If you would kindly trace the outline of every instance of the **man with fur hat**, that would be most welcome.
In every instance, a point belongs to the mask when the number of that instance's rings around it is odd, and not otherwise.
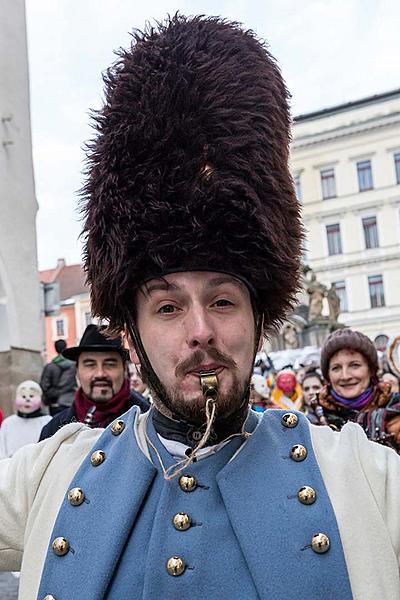
[[[255,356],[264,335],[282,321],[297,292],[302,236],[298,207],[288,166],[289,127],[288,95],[275,61],[253,34],[218,18],[176,17],[143,34],[135,32],[131,49],[120,52],[119,60],[106,77],[106,104],[96,117],[98,134],[91,147],[85,191],[86,266],[95,314],[110,322],[110,331],[127,333],[132,357],[151,389],[155,408],[142,415],[134,408],[103,431],[72,423],[48,440],[16,455],[0,470],[0,558],[3,568],[18,568],[24,551],[21,590],[24,600],[86,598],[170,600],[180,598],[231,600],[321,598],[368,600],[399,597],[400,513],[400,459],[393,451],[368,441],[357,424],[346,425],[340,435],[325,427],[312,427],[304,416],[293,411],[267,410],[259,416],[248,408],[249,385]]]
[[[149,403],[138,393],[131,389],[127,369],[128,352],[123,347],[121,337],[110,339],[103,334],[105,326],[99,327],[94,324],[89,324],[85,330],[78,346],[64,349],[63,354],[68,361],[76,363],[76,372],[79,386],[75,393],[72,406],[57,414],[43,429],[40,436],[40,440],[44,440],[57,432],[59,428],[69,423],[79,421],[91,427],[105,427],[136,404],[144,413],[149,407]]]

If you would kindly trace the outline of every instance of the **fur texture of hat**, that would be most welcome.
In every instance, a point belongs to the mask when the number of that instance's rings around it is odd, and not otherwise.
[[[298,287],[302,233],[299,217],[299,208],[288,166],[290,119],[287,91],[277,64],[264,45],[249,31],[245,31],[236,24],[217,18],[176,16],[142,33],[135,31],[130,49],[118,51],[119,60],[105,74],[105,105],[95,116],[97,135],[89,145],[87,179],[82,193],[85,218],[85,264],[94,314],[110,321],[110,328],[119,331],[124,327],[124,314],[133,309],[135,289],[151,277],[182,270],[203,270],[229,272],[247,280],[257,291],[258,310],[263,314],[266,331],[279,323],[293,304]]]
[[[322,346],[321,351],[321,370],[325,379],[329,382],[329,362],[333,355],[341,350],[345,350],[356,351],[362,354],[367,360],[370,370],[372,378],[375,378],[378,370],[378,358],[376,349],[372,341],[365,335],[360,332],[352,330],[348,328],[343,328],[335,331],[328,336]]]

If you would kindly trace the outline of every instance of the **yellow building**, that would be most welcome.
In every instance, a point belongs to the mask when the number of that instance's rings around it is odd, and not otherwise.
[[[400,89],[338,106],[295,117],[290,161],[298,197],[302,205],[304,222],[307,233],[305,261],[313,270],[320,281],[328,287],[334,282],[341,299],[341,322],[365,333],[373,339],[380,335],[390,336],[400,332]]]

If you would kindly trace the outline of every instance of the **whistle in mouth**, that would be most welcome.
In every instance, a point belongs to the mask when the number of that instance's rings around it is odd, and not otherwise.
[[[205,398],[209,398],[216,399],[218,392],[218,380],[215,371],[200,372],[200,378],[201,382],[202,392]]]

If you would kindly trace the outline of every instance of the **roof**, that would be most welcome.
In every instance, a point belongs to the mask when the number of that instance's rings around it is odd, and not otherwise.
[[[308,120],[312,120],[355,109],[368,105],[390,100],[400,96],[400,89],[396,89],[391,91],[366,97],[355,101],[352,101],[331,107],[312,112],[299,115],[294,117],[294,123],[300,123]]]
[[[77,295],[85,294],[89,293],[89,289],[85,282],[85,274],[81,264],[66,265],[64,260],[60,259],[56,267],[57,268],[39,271],[39,280],[44,283],[51,283],[58,281],[60,288],[60,300],[62,301]]]

